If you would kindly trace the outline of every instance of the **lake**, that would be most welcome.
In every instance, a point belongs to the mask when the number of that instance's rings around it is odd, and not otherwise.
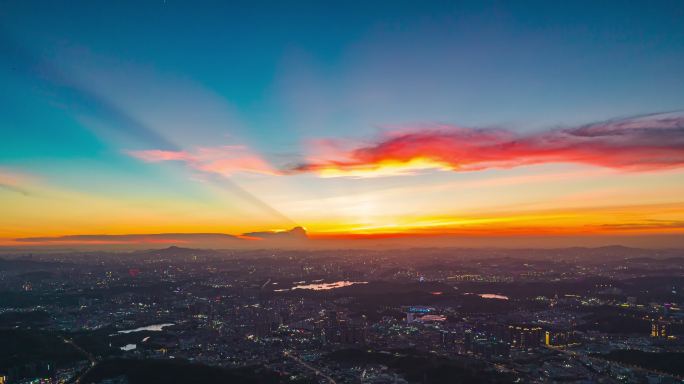
[[[479,297],[487,299],[507,300],[509,300],[509,297],[503,295],[495,294],[478,294]]]
[[[138,328],[118,331],[118,333],[122,333],[124,334],[143,331],[162,331],[163,328],[166,327],[174,325],[174,323],[164,323],[162,324],[156,324]]]

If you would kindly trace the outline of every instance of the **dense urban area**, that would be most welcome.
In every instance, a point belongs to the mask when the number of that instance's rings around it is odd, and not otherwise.
[[[678,383],[684,381],[684,294],[684,255],[679,250],[649,250],[620,247],[551,249],[423,249],[295,251],[289,250],[232,251],[173,248],[128,252],[67,252],[34,254],[19,252],[0,256],[0,383],[274,383]]]

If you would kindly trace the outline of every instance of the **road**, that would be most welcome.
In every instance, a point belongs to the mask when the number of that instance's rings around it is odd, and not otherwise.
[[[322,377],[332,384],[337,384],[335,380],[331,377],[324,373],[318,369],[305,362],[298,357],[294,355],[288,351],[283,351],[283,355],[288,358],[289,358],[298,363],[304,367],[314,372],[318,376]]]
[[[74,383],[80,383],[82,378],[86,376],[96,365],[98,362],[93,355],[82,348],[75,343],[72,339],[63,338],[63,341],[68,344],[69,344],[85,356],[90,362],[90,366],[82,373],[77,377]]]

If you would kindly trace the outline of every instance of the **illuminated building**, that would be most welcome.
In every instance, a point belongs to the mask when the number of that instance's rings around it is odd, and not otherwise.
[[[670,333],[669,327],[670,323],[662,318],[657,319],[653,319],[651,322],[651,336],[658,338],[667,338]]]
[[[471,351],[472,350],[473,338],[473,334],[472,330],[468,329],[470,330],[466,330],[464,336],[464,346],[467,351]]]
[[[511,325],[509,328],[509,332],[511,343],[511,347],[517,349],[526,349],[539,346],[542,341],[542,328],[537,326],[515,326]]]
[[[406,315],[406,322],[411,323],[418,320],[422,317],[427,315],[434,311],[435,309],[431,307],[417,306],[412,306],[405,309]]]

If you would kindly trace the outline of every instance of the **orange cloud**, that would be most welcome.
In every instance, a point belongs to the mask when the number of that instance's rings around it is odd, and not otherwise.
[[[314,172],[323,177],[360,177],[410,174],[421,170],[430,169],[454,171],[474,171],[495,168],[509,168],[527,165],[550,163],[577,163],[631,171],[657,170],[684,166],[684,115],[670,113],[650,115],[627,119],[615,120],[571,128],[560,129],[525,135],[519,135],[509,130],[497,129],[474,129],[445,125],[414,128],[386,135],[374,144],[358,147],[341,154],[337,152],[328,159],[316,158],[292,168],[289,172]]]
[[[244,146],[221,146],[217,147],[201,147],[192,152],[188,151],[151,150],[127,151],[129,155],[147,162],[179,161],[187,164],[191,167],[195,169],[203,172],[220,174],[226,176],[238,173],[275,174],[277,173],[267,162]]]

